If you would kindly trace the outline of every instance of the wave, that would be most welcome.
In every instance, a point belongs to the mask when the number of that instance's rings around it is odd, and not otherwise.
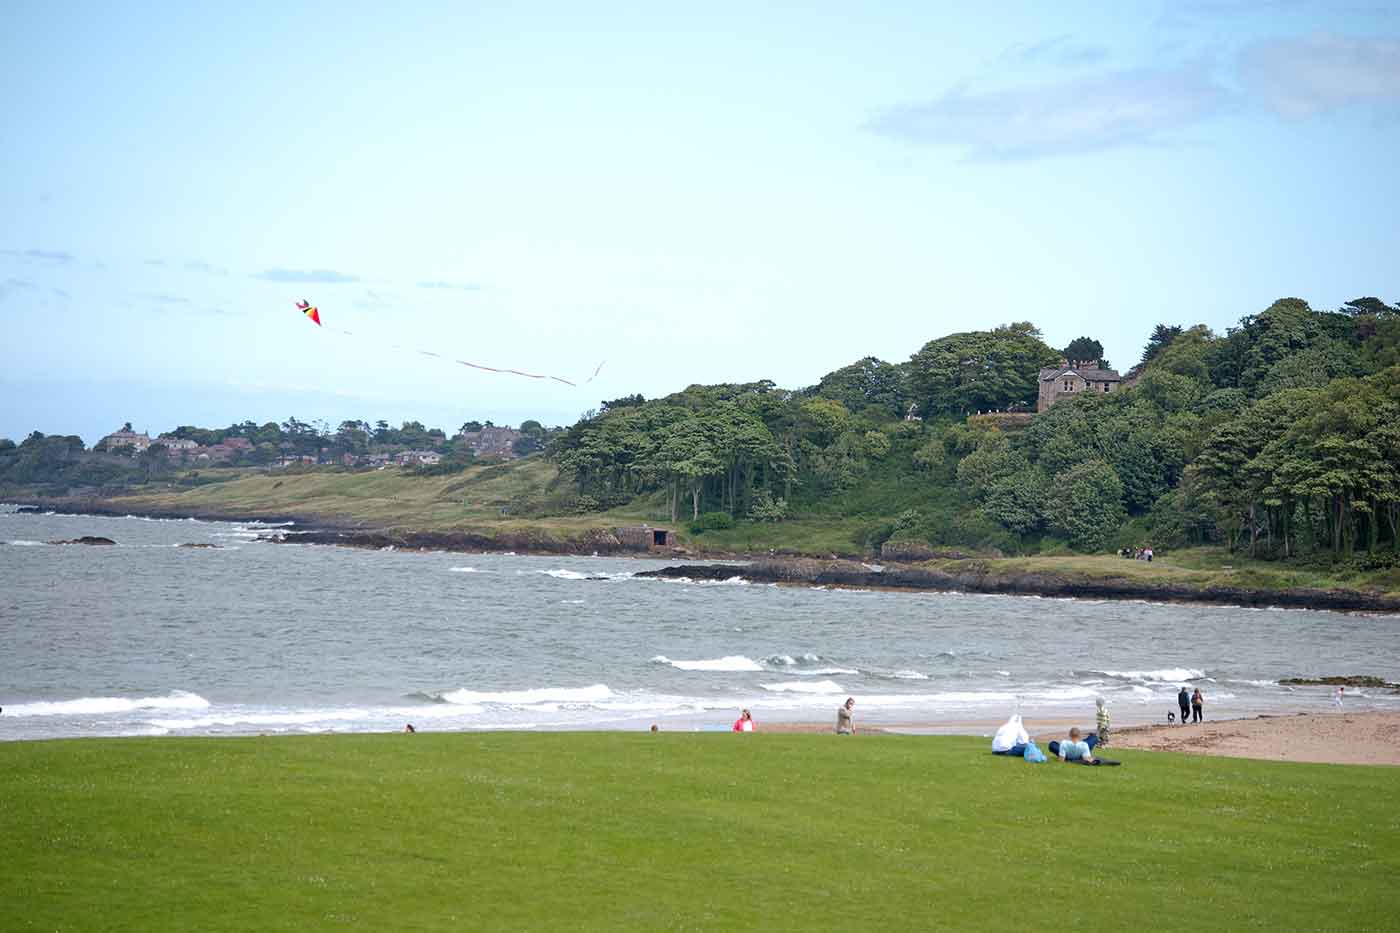
[[[494,571],[484,570],[469,566],[464,566],[460,567],[453,567],[449,568],[449,572],[474,574],[483,573],[491,573]]]
[[[1151,670],[1125,671],[1093,670],[1090,673],[1121,679],[1164,683],[1169,682],[1177,683],[1201,679],[1205,676],[1204,671],[1198,669],[1178,668],[1166,668]]]
[[[224,727],[256,726],[261,727],[307,727],[320,725],[353,723],[362,728],[396,727],[403,720],[446,719],[484,713],[484,707],[468,704],[443,704],[433,706],[372,709],[349,707],[275,711],[251,709],[222,710],[203,716],[175,719],[151,719],[149,724],[165,730],[191,730]]]
[[[814,682],[787,682],[776,684],[761,684],[760,686],[765,690],[782,693],[839,694],[846,692],[845,688],[831,680],[823,680]]]
[[[147,710],[206,709],[211,706],[209,701],[195,693],[177,690],[163,696],[127,698],[123,697],[89,697],[60,701],[47,701],[13,704],[5,708],[5,716],[63,716],[108,714]]]
[[[531,573],[537,573],[564,580],[630,580],[633,576],[632,572],[611,573],[599,571],[585,573],[561,568],[548,570],[530,571],[517,571],[517,575],[523,575]]]
[[[652,663],[669,665],[681,670],[692,671],[733,672],[756,672],[766,670],[760,664],[745,656],[735,655],[714,659],[684,660],[672,660],[663,655],[657,655],[650,659]]]
[[[904,680],[928,680],[929,676],[919,671],[908,669],[903,669],[887,672],[872,672],[872,675],[877,677]]]
[[[45,542],[31,540],[20,539],[16,540],[12,540],[7,542],[8,545],[15,546],[42,546]]]
[[[611,699],[616,695],[606,684],[597,684],[578,688],[548,687],[511,691],[475,691],[462,689],[444,692],[438,695],[444,702],[455,704],[502,704],[525,705],[547,703],[589,703]]]

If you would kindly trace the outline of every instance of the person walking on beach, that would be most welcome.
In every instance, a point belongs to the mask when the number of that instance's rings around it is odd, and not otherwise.
[[[1102,697],[1097,697],[1096,702],[1096,732],[1098,739],[1098,744],[1107,744],[1109,740],[1110,726],[1110,715]]]
[[[1190,713],[1190,696],[1185,685],[1182,685],[1178,694],[1178,705],[1180,712],[1180,723],[1183,725],[1188,724]]]
[[[1344,711],[1344,686],[1339,685],[1334,694],[1334,704],[1338,712]]]
[[[842,706],[838,708],[836,726],[836,735],[854,735],[856,731],[853,719],[854,698],[848,698]]]
[[[735,722],[731,731],[738,732],[752,732],[755,728],[749,709],[743,709],[740,716]]]
[[[1196,687],[1191,697],[1192,717],[1193,724],[1202,722],[1203,697],[1200,688]]]

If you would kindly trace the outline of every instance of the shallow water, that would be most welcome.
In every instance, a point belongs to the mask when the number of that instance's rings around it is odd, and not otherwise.
[[[856,696],[859,722],[964,722],[1002,717],[1020,705],[1028,716],[1092,715],[1094,696],[1105,696],[1118,723],[1163,719],[1181,682],[1202,687],[1208,716],[1331,708],[1326,688],[1282,688],[1280,677],[1365,673],[1400,681],[1400,617],[953,594],[872,592],[635,579],[634,573],[662,563],[638,559],[413,553],[270,544],[257,540],[266,525],[20,514],[0,509],[0,739],[95,735],[150,735],[393,730],[410,721],[423,729],[725,727],[743,706],[763,721],[827,721],[847,694]],[[1400,697],[1358,691],[1348,708],[1400,709]],[[112,537],[118,547],[53,546],[42,542],[88,535]],[[179,543],[213,543],[220,549],[177,548]]]

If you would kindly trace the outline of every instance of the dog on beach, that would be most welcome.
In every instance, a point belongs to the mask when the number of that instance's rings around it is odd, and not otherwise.
[[[1176,713],[1173,711],[1169,711],[1167,715],[1167,720],[1169,724],[1174,724],[1176,720]]]

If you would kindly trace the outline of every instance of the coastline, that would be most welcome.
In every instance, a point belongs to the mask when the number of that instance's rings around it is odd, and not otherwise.
[[[344,524],[320,516],[289,512],[268,514],[118,505],[110,501],[16,497],[11,504],[60,514],[295,525],[297,530],[270,531],[265,539],[276,543],[326,545],[376,550],[389,548],[406,551],[624,557],[678,560],[686,562],[637,574],[643,577],[715,581],[739,578],[749,582],[801,586],[919,592],[953,592],[974,594],[1296,609],[1400,615],[1400,597],[1353,589],[1324,589],[1299,587],[1195,586],[1174,582],[1106,577],[1084,579],[1054,572],[995,568],[989,560],[970,559],[942,566],[885,561],[877,568],[852,556],[819,559],[790,554],[719,551],[692,552],[685,548],[646,550],[623,545],[612,528],[601,526],[585,530],[576,537],[559,537],[542,529],[431,531]]]
[[[1354,711],[1263,714],[1239,718],[1206,721],[1198,725],[1134,725],[1115,729],[1106,748],[1115,752],[1122,749],[1179,753],[1189,755],[1297,762],[1400,766],[1400,711]],[[888,735],[897,734],[974,736],[988,738],[1001,723],[988,720],[970,720],[961,722],[856,724],[860,735]],[[1092,731],[1092,715],[1083,722],[1069,719],[1038,719],[1028,724],[1033,738],[1043,749],[1048,741],[1062,738],[1072,724]],[[798,722],[759,723],[759,733],[832,734],[831,723]]]

